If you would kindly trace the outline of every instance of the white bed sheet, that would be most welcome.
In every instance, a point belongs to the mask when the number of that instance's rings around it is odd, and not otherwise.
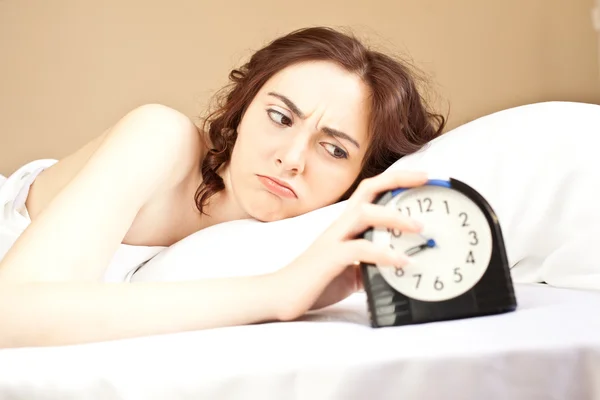
[[[405,327],[374,329],[368,327],[364,294],[358,294],[303,321],[227,328],[93,344],[48,348],[8,349],[0,351],[0,400],[25,399],[101,399],[105,400],[156,399],[394,399],[512,399],[600,399],[600,293],[553,288],[541,285],[516,285],[519,309],[509,314]]]

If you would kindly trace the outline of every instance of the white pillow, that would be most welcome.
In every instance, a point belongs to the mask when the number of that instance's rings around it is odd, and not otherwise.
[[[397,161],[391,168],[426,170],[432,174],[440,174],[460,179],[478,190],[488,201],[496,212],[502,227],[514,279],[518,282],[545,282],[554,286],[600,289],[600,260],[596,260],[593,244],[600,245],[600,205],[600,161],[597,150],[600,145],[600,105],[566,102],[545,102],[518,107],[491,114],[459,127],[435,140],[427,149]]]
[[[600,261],[595,261],[593,245],[598,243],[600,220],[600,165],[595,148],[600,141],[600,105],[564,102],[545,102],[508,109],[478,119],[453,130],[433,141],[422,151],[400,159],[390,169],[426,170],[433,176],[455,177],[472,186],[486,198],[499,217],[515,282],[546,282],[555,286],[600,288]],[[292,219],[268,223],[247,220],[224,223],[196,233],[165,250],[137,271],[130,281],[181,280],[259,274],[283,267],[301,253],[339,215],[346,203],[342,202]]]
[[[249,219],[228,222],[215,225],[192,234],[161,252],[132,275],[131,281],[171,281],[234,276],[255,275],[272,272],[285,266],[304,251],[339,215],[346,202],[341,202],[300,216],[274,222],[264,223]]]

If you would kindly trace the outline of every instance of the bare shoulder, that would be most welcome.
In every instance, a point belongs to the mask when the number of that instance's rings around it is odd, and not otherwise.
[[[32,187],[27,206],[33,220],[57,194],[76,176],[99,149],[121,147],[121,151],[117,150],[128,162],[132,169],[149,158],[153,159],[156,168],[171,172],[167,182],[176,185],[189,177],[198,170],[204,147],[200,133],[191,119],[180,111],[162,104],[145,104],[130,111],[107,130],[59,161],[39,176]],[[117,164],[107,163],[103,168],[119,168]]]
[[[199,164],[203,147],[200,133],[195,125],[189,117],[174,109],[160,104],[147,104],[133,110],[122,118],[105,137],[105,145],[115,147],[121,150],[122,155],[130,160],[129,165],[139,161],[145,164],[149,162],[155,164],[148,173],[154,171],[158,177],[163,177],[166,183],[176,185],[188,176]]]
[[[94,280],[101,276],[117,248],[125,239],[144,244],[152,244],[170,241],[171,226],[159,227],[156,223],[165,210],[174,209],[172,199],[182,186],[189,186],[190,176],[196,175],[202,154],[202,139],[194,123],[185,115],[171,108],[157,104],[147,104],[130,111],[105,132],[43,173],[33,185],[27,205],[34,213],[31,223],[0,262],[0,281],[33,280],[39,281],[70,280]]]

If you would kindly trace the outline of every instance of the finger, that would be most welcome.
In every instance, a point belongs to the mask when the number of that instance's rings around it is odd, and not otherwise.
[[[418,233],[424,228],[420,222],[405,215],[393,209],[371,203],[365,203],[356,208],[357,211],[353,214],[353,218],[349,218],[348,224],[344,239],[349,239],[354,238],[366,230],[372,227],[387,229],[392,229],[396,231]]]
[[[359,291],[364,290],[364,285],[363,283],[361,270],[360,266],[354,266],[355,282],[354,291]]]
[[[372,202],[378,194],[390,190],[403,187],[413,187],[422,185],[426,183],[428,178],[427,173],[423,172],[415,171],[390,170],[370,178],[364,179],[359,185],[349,200],[360,203],[367,202]]]
[[[356,239],[345,243],[341,248],[341,252],[340,257],[346,265],[350,265],[356,260],[365,263],[384,265],[399,268],[407,265],[411,263],[413,259],[401,252],[395,251],[389,247],[376,244],[366,239]]]

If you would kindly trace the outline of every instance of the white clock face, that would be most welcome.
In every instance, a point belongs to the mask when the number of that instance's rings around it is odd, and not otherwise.
[[[492,250],[492,232],[484,214],[476,204],[459,191],[440,186],[426,185],[401,192],[385,205],[423,223],[424,228],[420,234],[392,231],[382,228],[374,229],[372,239],[374,243],[392,247],[397,251],[412,256],[413,262],[400,268],[389,265],[381,265],[377,266],[384,279],[396,290],[411,298],[426,301],[442,301],[459,296],[474,286],[484,274],[490,261]]]

